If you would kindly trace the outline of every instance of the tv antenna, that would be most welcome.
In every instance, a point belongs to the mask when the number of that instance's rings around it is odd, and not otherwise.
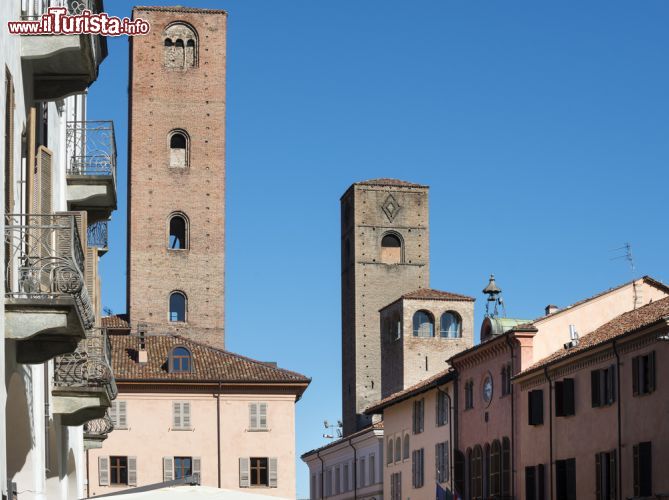
[[[621,255],[618,255],[610,259],[613,260],[625,259],[629,266],[632,276],[633,281],[632,281],[634,301],[633,306],[634,310],[640,305],[641,301],[641,295],[640,291],[636,282],[636,268],[634,259],[632,251],[632,247],[630,243],[626,242],[622,247],[617,248],[612,251],[617,252],[625,252]]]
[[[327,439],[335,439],[336,436],[337,440],[343,436],[342,432],[343,424],[341,420],[337,420],[336,425],[335,423],[331,423],[327,420],[324,420],[324,427],[327,431],[322,436]]]

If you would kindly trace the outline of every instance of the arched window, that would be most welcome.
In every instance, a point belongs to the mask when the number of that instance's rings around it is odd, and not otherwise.
[[[170,373],[186,373],[192,371],[192,358],[191,353],[186,347],[176,347],[170,352],[169,365],[169,369]]]
[[[198,50],[198,39],[197,34],[192,27],[183,23],[173,23],[163,32],[164,42],[164,64],[166,68],[177,70],[186,70],[197,66]]]
[[[413,335],[419,337],[434,337],[434,319],[431,313],[424,310],[420,310],[415,313],[413,317]]]
[[[171,132],[169,138],[170,156],[169,163],[170,167],[189,167],[189,136],[183,131],[177,130]]]
[[[511,496],[511,456],[510,441],[508,437],[504,437],[502,440],[501,467],[501,482],[502,496]]]
[[[186,322],[187,306],[187,300],[185,295],[182,292],[177,291],[170,293],[169,302],[169,322]]]
[[[388,439],[387,448],[387,464],[392,464],[394,456],[393,451],[393,439],[392,437]]]
[[[381,262],[387,264],[396,264],[402,262],[402,242],[399,235],[395,233],[387,233],[382,237],[381,244]]]
[[[471,500],[482,500],[483,496],[483,455],[481,445],[476,445],[473,451],[471,460],[470,477],[471,480],[470,485]]]
[[[460,316],[456,313],[452,311],[448,311],[441,316],[441,320],[440,331],[441,337],[454,338],[460,338],[462,335],[461,327],[462,329],[462,324]]]
[[[402,456],[402,441],[400,437],[398,435],[395,440],[395,461],[397,462],[401,460]]]
[[[494,440],[491,448],[489,478],[489,489],[488,496],[499,496],[501,493],[501,446],[499,440]]]
[[[188,248],[188,223],[186,217],[181,214],[173,214],[169,220],[169,231],[168,248],[172,250],[182,250]]]
[[[403,444],[403,459],[406,459],[405,460],[409,458],[410,442],[409,434],[405,434]]]

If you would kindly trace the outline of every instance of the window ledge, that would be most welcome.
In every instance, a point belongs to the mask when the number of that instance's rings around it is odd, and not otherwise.
[[[190,249],[188,248],[176,249],[178,248],[171,248],[167,247],[168,252],[181,253],[185,253],[189,252]]]
[[[251,428],[246,429],[247,432],[269,432],[272,430],[269,428],[259,428],[255,429]]]
[[[170,431],[192,431],[195,429],[192,427],[187,427],[189,428],[183,427],[178,427],[180,428],[172,427],[171,426]]]

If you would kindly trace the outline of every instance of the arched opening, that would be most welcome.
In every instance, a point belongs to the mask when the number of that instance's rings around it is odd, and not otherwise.
[[[393,439],[392,437],[388,439],[387,448],[387,464],[392,464],[394,456],[393,451]]]
[[[398,436],[395,440],[395,461],[397,462],[401,460],[402,454],[402,441],[400,437]]]
[[[483,455],[481,446],[477,445],[473,450],[471,461],[471,467],[470,476],[471,480],[470,485],[470,491],[472,500],[482,500],[483,496]]]
[[[169,358],[169,369],[170,373],[188,373],[192,371],[192,357],[191,352],[186,348],[181,346],[179,347],[175,347],[171,352]]]
[[[189,139],[186,133],[182,131],[173,131],[170,135],[169,139],[170,153],[170,167],[187,167],[189,163]]]
[[[510,441],[508,437],[504,437],[502,441],[501,468],[501,483],[502,495],[507,497],[511,495],[511,456]]]
[[[424,310],[420,310],[415,313],[413,317],[413,335],[417,337],[434,337],[434,319],[431,313]]]
[[[440,331],[441,337],[450,338],[460,338],[462,335],[462,322],[460,316],[456,312],[452,311],[448,311],[441,316],[440,325]]]
[[[489,496],[499,496],[501,493],[501,446],[499,440],[494,440],[491,449],[490,460],[489,483]]]
[[[164,66],[170,69],[185,70],[197,66],[198,48],[198,37],[196,31],[190,26],[179,22],[174,23],[167,27],[163,33],[165,38],[164,59]]]
[[[381,244],[381,254],[380,259],[382,263],[389,264],[397,264],[402,262],[402,242],[400,236],[394,233],[387,233],[382,237]]]
[[[175,291],[170,294],[169,301],[169,322],[186,322],[187,306],[187,300],[185,295],[181,292]]]
[[[168,248],[171,250],[181,250],[188,249],[188,223],[186,218],[180,214],[173,214],[169,220],[169,231]]]
[[[405,434],[404,438],[403,447],[403,459],[406,459],[405,460],[409,458],[410,442],[409,434]]]

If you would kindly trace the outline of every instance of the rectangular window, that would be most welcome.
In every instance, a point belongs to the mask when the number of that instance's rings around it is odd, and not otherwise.
[[[597,500],[615,500],[617,497],[616,493],[617,483],[616,451],[598,453],[595,455],[596,471],[595,477],[596,489],[596,496]]]
[[[391,476],[391,500],[402,500],[402,488],[401,473],[393,473]]]
[[[174,457],[174,479],[182,479],[189,476],[193,474],[192,462],[192,457]]]
[[[638,395],[649,394],[655,390],[655,350],[645,355],[639,356],[633,358],[633,393],[636,397]]]
[[[616,388],[615,365],[612,365],[605,369],[595,370],[591,371],[591,395],[592,407],[599,407],[611,405],[616,401]]]
[[[567,378],[555,382],[555,416],[558,417],[571,416],[575,414],[575,405],[574,382],[574,378]]]
[[[534,390],[528,392],[528,425],[543,425],[543,390]]]
[[[536,466],[529,466],[525,468],[525,480],[526,500],[545,500],[545,467],[542,463]]]
[[[642,442],[633,446],[633,463],[634,495],[638,497],[652,496],[652,447],[651,442]]]
[[[436,476],[437,482],[441,483],[449,481],[450,464],[449,463],[449,452],[448,441],[439,443],[435,446],[435,454]]]
[[[349,473],[350,475],[349,469],[349,465],[350,464],[346,463],[343,468],[343,491],[345,492],[349,491],[350,487],[349,486]]]
[[[474,406],[473,393],[473,381],[469,380],[471,381],[466,382],[465,385],[465,409],[472,409]]]
[[[358,486],[361,488],[365,486],[366,463],[366,459],[363,457],[359,459],[358,463],[359,467],[358,472]]]
[[[414,488],[421,488],[424,484],[424,449],[420,448],[422,449],[412,451],[412,484]]]
[[[369,457],[369,484],[372,485],[376,483],[376,465],[375,454],[370,454]]]
[[[576,463],[574,458],[562,460],[556,460],[556,486],[557,500],[576,500]]]
[[[502,373],[501,376],[502,380],[501,389],[502,396],[510,395],[511,391],[511,387],[512,367],[511,363],[507,363],[502,369]]]
[[[450,399],[447,393],[438,390],[437,395],[437,405],[436,426],[442,426],[448,424],[449,415],[450,407],[449,401]]]
[[[173,401],[173,424],[172,429],[177,430],[191,430],[191,411],[190,402],[178,401]]]
[[[249,404],[249,430],[254,431],[260,431],[268,429],[268,425],[267,412],[268,407],[267,403],[263,402],[254,402]]]
[[[128,456],[110,456],[110,485],[128,485]]]
[[[337,495],[340,493],[341,477],[341,470],[339,466],[337,466],[336,468],[335,466],[334,487],[334,494]]]
[[[413,433],[416,434],[422,433],[424,429],[424,399],[414,401],[413,407]]]

